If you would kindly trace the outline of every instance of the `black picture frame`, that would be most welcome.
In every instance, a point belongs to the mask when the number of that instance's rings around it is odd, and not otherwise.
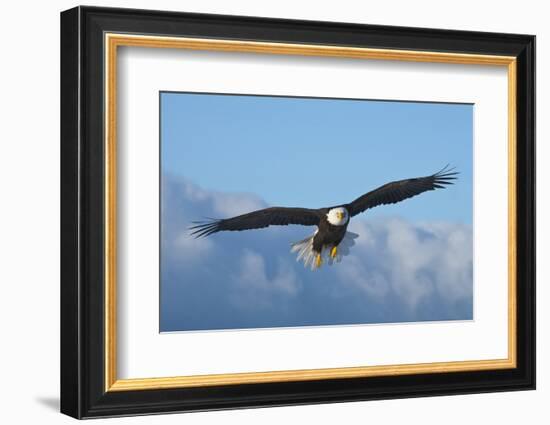
[[[78,7],[61,12],[61,412],[76,418],[82,418],[320,403],[535,389],[535,37],[531,35],[474,32],[231,16],[91,7]],[[512,369],[320,380],[112,392],[105,391],[104,292],[104,145],[104,32],[131,33],[290,43],[513,56],[517,59],[517,283],[517,367]]]

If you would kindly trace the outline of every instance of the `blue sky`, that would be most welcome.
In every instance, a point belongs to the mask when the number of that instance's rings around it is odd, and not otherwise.
[[[200,94],[161,93],[161,331],[203,330],[453,320],[473,319],[472,204],[472,105]],[[451,162],[461,173],[457,184],[445,190],[425,193],[395,205],[376,208],[354,218],[348,229],[360,235],[350,253],[341,263],[312,272],[295,261],[295,255],[289,252],[290,244],[312,234],[314,229],[304,226],[285,226],[245,232],[223,232],[202,240],[190,237],[188,229],[192,221],[205,217],[228,217],[273,205],[319,207],[343,203],[392,180],[431,174]]]
[[[444,219],[468,223],[472,222],[472,105],[352,100],[175,93],[161,93],[162,135],[162,173],[184,176],[205,189],[257,194],[271,205],[311,207],[315,208],[349,202],[364,193],[392,180],[431,174],[451,162],[461,173],[460,180],[452,190],[426,194],[399,204],[369,211],[369,216],[398,216],[416,220]]]

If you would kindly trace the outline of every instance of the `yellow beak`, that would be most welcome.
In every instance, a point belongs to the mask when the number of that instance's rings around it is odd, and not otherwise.
[[[341,220],[344,218],[344,213],[340,212],[337,212],[336,214],[338,219]]]

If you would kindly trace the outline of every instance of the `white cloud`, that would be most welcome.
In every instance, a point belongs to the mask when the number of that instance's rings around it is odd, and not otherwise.
[[[450,302],[455,302],[462,298],[472,294],[472,231],[470,226],[450,223],[425,223],[413,224],[401,219],[392,218],[371,221],[357,220],[352,230],[362,235],[358,240],[357,247],[352,253],[348,266],[340,272],[347,277],[347,282],[357,286],[373,295],[384,296],[390,288],[411,309],[416,308],[421,301],[435,293]],[[377,263],[367,267],[364,260],[373,257]]]
[[[214,208],[220,217],[231,217],[264,208],[266,204],[256,197],[248,194],[226,194],[216,193],[213,197]]]
[[[258,253],[245,249],[240,260],[238,273],[232,277],[235,289],[232,297],[234,302],[251,309],[267,308],[271,307],[277,295],[292,297],[297,294],[299,287],[299,281],[292,267],[284,260],[278,259],[274,272],[268,276],[264,257]]]
[[[189,262],[203,259],[207,256],[209,251],[213,248],[214,243],[211,239],[203,238],[197,239],[189,238],[189,234],[187,230],[182,229],[178,234],[174,235],[173,246],[172,244],[173,253],[178,255],[180,260]]]
[[[178,311],[182,310],[181,323],[176,316],[171,328],[185,326],[185,319],[195,310],[198,318],[205,308],[213,321],[219,320],[219,327],[242,327],[267,326],[271,323],[284,323],[288,326],[315,323],[360,323],[426,320],[463,319],[472,318],[472,229],[470,225],[443,222],[437,223],[413,223],[397,218],[368,220],[368,214],[353,218],[349,230],[360,235],[350,253],[341,263],[315,271],[304,268],[290,252],[290,243],[299,240],[312,233],[312,227],[289,226],[242,232],[222,232],[200,240],[190,236],[188,228],[192,221],[210,216],[227,217],[265,207],[266,203],[255,195],[222,193],[204,190],[188,181],[163,176],[162,240],[163,272],[166,276],[161,294],[179,300]]]

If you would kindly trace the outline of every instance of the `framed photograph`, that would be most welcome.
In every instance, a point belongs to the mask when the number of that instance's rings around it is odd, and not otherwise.
[[[62,194],[61,361],[61,412],[79,418],[535,389],[535,267],[534,36],[106,8],[78,7],[61,13],[61,190]]]

